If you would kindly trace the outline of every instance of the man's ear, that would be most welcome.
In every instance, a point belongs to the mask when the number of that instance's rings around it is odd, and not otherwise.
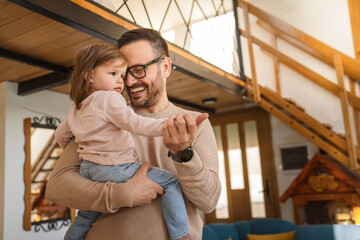
[[[168,78],[170,74],[172,69],[172,65],[171,60],[169,57],[165,57],[163,61],[163,76],[164,78]]]

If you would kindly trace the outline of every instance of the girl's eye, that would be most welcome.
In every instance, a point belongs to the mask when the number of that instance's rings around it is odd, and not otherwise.
[[[116,72],[111,72],[109,73],[113,76],[116,76]]]

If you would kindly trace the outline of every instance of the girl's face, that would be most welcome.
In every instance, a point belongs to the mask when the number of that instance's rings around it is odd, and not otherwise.
[[[127,66],[122,59],[114,59],[97,66],[92,72],[92,75],[90,79],[91,86],[92,90],[97,91],[101,90],[110,91],[116,91],[121,93],[124,87],[123,77],[125,76]]]

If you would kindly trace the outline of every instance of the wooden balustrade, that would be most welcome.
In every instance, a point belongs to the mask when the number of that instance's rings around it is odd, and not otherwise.
[[[248,39],[249,51],[252,79],[247,78],[247,82],[248,88],[254,92],[250,93],[250,97],[262,107],[266,110],[279,118],[330,154],[344,164],[355,170],[360,170],[360,165],[357,159],[360,154],[360,148],[356,147],[353,142],[349,113],[349,103],[353,108],[356,132],[358,144],[360,143],[360,125],[359,121],[360,99],[356,94],[355,87],[360,81],[360,61],[352,58],[344,54],[284,22],[281,20],[242,0],[237,0],[238,6],[242,8],[245,22],[245,31],[240,29],[240,34]],[[287,66],[329,92],[339,97],[341,104],[345,129],[345,138],[341,138],[315,120],[305,113],[301,113],[288,106],[281,97],[281,92],[279,74],[279,62]],[[277,50],[277,46],[276,42],[278,37],[334,68],[337,74],[338,84],[335,84],[309,68],[303,65]],[[257,45],[272,56],[274,60],[275,77],[277,94],[268,89],[261,87],[256,78],[255,64],[253,49],[253,44]],[[258,18],[257,23],[266,30],[271,33],[271,45],[270,45],[251,35],[249,19],[250,13]],[[281,110],[273,106],[272,103],[276,104],[292,114],[295,118],[303,119],[300,121],[296,121],[287,115],[282,114]],[[349,75],[350,87],[350,91],[346,90],[344,84],[344,74]],[[313,130],[302,127],[300,122],[304,120]],[[264,101],[260,100],[261,95],[267,96]]]
[[[242,0],[238,0],[238,6],[240,7],[247,6],[248,12],[253,15],[260,19],[259,24],[269,31],[273,33],[277,36],[284,40],[301,49],[309,54],[330,65],[334,67],[333,58],[334,54],[338,51],[322,42],[299,30],[287,23],[277,18],[254,6]],[[347,54],[340,53],[342,60],[345,74],[349,76],[355,80],[360,82],[360,61],[352,58],[346,55]]]

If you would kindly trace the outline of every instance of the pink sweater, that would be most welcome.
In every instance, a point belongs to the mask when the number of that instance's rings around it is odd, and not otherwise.
[[[135,113],[126,103],[125,99],[121,94],[114,91],[96,91],[84,100],[80,109],[76,109],[75,102],[71,105],[66,118],[56,129],[55,136],[60,146],[64,148],[75,135],[75,141],[78,142],[78,151],[80,158],[103,165],[114,165],[134,162],[137,161],[137,156],[134,151],[135,144],[130,132],[140,135],[150,137],[162,137],[161,128],[166,118],[158,119],[143,117]]]

